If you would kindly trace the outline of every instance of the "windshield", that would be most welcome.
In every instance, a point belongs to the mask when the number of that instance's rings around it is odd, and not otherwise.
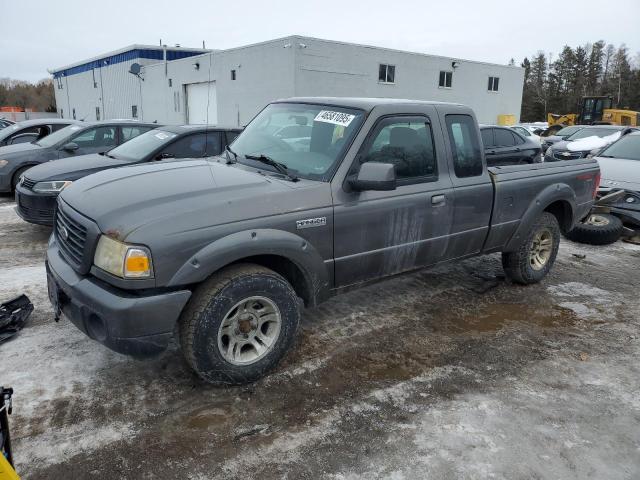
[[[598,155],[600,157],[606,157],[636,160],[640,160],[640,135],[628,135],[623,137],[619,140],[611,145]]]
[[[67,139],[85,127],[78,125],[70,125],[57,131],[35,142],[38,145],[42,147],[51,147]]]
[[[364,111],[334,106],[287,103],[276,103],[268,106],[251,122],[233,143],[231,148],[238,156],[240,163],[263,169],[266,165],[257,161],[246,159],[244,155],[264,155],[284,165],[291,173],[304,178],[326,181],[331,175],[334,166],[357,132],[364,118]]]
[[[25,127],[18,125],[20,124],[15,124],[5,128],[0,131],[0,141],[1,141],[13,134],[18,130]]]
[[[583,127],[571,126],[567,127],[565,127],[559,130],[555,135],[560,136],[568,136],[573,134],[577,132],[578,131],[583,129]]]
[[[134,162],[142,160],[159,148],[170,142],[178,135],[174,133],[156,129],[144,133],[136,137],[109,151],[109,156]]]
[[[566,140],[571,140],[571,141],[584,138],[595,136],[602,138],[616,133],[619,130],[608,128],[584,128],[569,136]]]

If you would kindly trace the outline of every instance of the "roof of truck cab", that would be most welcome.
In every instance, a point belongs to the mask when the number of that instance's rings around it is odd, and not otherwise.
[[[242,127],[232,126],[206,125],[169,125],[165,126],[158,126],[162,130],[178,134],[190,132],[220,131],[235,131],[239,132],[242,131]]]
[[[378,106],[387,105],[432,105],[465,106],[458,103],[430,101],[406,99],[384,98],[348,97],[291,97],[293,98],[281,99],[274,103],[300,103],[319,104],[341,106],[349,108],[355,108],[369,111]]]

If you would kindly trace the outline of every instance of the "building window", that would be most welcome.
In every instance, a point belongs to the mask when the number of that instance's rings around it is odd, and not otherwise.
[[[231,80],[234,81],[236,80],[236,70],[234,69],[235,70],[231,70]]]
[[[490,91],[497,92],[499,88],[499,77],[489,77],[488,82],[488,91]]]
[[[170,77],[168,80],[168,86],[171,87],[172,87],[172,80]]]
[[[75,121],[76,118],[76,111],[74,107],[72,110],[72,116]]]
[[[452,86],[452,76],[453,72],[451,71],[440,71],[439,78],[439,87],[444,88],[451,88]]]
[[[132,111],[132,117],[133,119],[137,119],[138,117],[138,109],[137,105],[134,105],[131,107]]]
[[[379,64],[379,83],[387,83],[391,84],[395,83],[395,66],[393,65]]]
[[[100,121],[100,109],[99,107],[95,107],[96,117],[96,121]]]

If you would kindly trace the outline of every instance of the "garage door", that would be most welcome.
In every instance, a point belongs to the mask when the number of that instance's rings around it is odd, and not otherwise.
[[[187,124],[217,124],[217,104],[216,87],[215,82],[204,82],[200,83],[190,84],[186,85],[187,103]]]

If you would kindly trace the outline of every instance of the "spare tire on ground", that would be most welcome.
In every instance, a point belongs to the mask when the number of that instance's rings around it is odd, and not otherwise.
[[[567,238],[576,242],[594,245],[607,245],[615,242],[620,238],[623,231],[623,222],[617,217],[610,214],[593,213],[577,224],[571,231],[566,234]]]

